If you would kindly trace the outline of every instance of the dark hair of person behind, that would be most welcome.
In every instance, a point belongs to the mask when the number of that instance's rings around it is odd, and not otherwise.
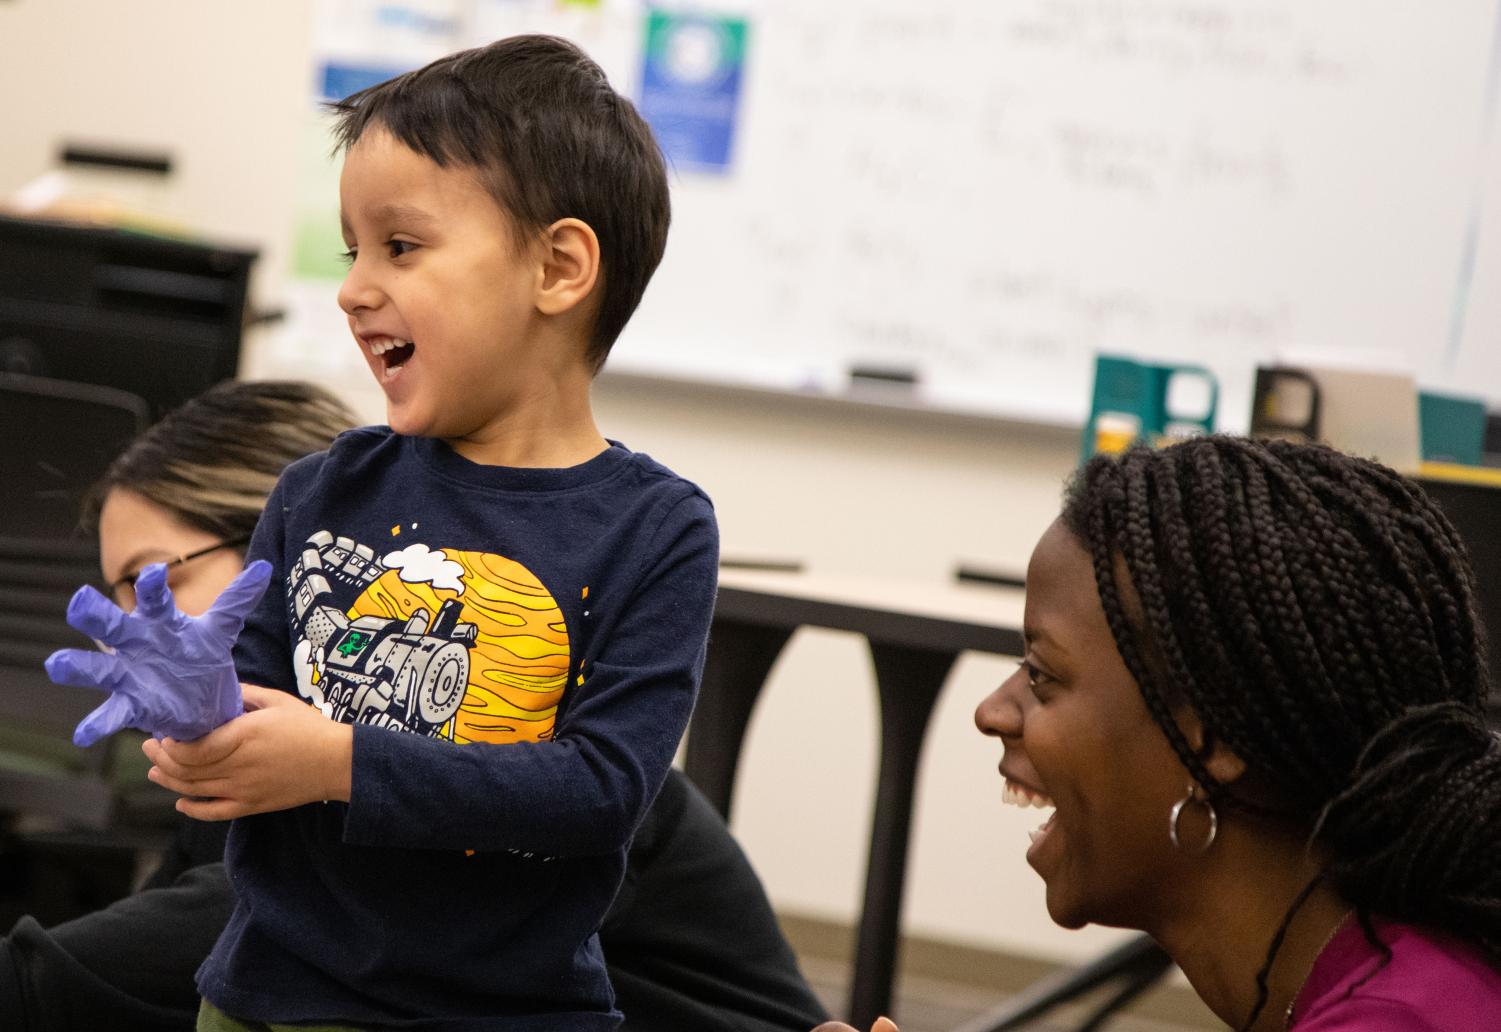
[[[139,436],[117,457],[85,501],[84,523],[94,528],[105,499],[114,488],[125,488],[162,507],[183,523],[226,540],[247,537],[253,531],[267,497],[286,464],[327,447],[340,432],[357,424],[354,416],[337,398],[315,385],[292,381],[224,381],[179,407]]]
[[[382,127],[407,147],[442,167],[465,166],[475,169],[498,203],[516,224],[518,246],[555,221],[572,216],[588,224],[599,238],[603,282],[597,317],[586,358],[598,369],[637,306],[664,252],[670,219],[670,205],[664,160],[650,129],[629,100],[614,91],[600,67],[572,43],[552,36],[525,35],[456,53],[330,104],[337,117],[334,133],[340,150],[353,146],[370,127]]]
[[[1466,551],[1450,522],[1418,486],[1384,466],[1318,446],[1214,436],[1159,450],[1134,449],[1118,459],[1094,458],[1068,488],[1063,521],[1091,553],[1100,598],[1119,651],[1149,708],[1187,769],[1216,802],[1297,821],[1328,860],[1323,877],[1358,909],[1370,936],[1370,913],[1449,932],[1501,958],[1501,741],[1484,724],[1489,671]],[[1236,752],[1268,799],[1251,800],[1212,778],[1173,720],[1174,706],[1190,705],[1211,737]],[[1140,600],[1140,616],[1133,620],[1123,606],[1117,556]]]

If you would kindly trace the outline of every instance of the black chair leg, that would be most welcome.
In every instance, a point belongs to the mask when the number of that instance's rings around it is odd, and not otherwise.
[[[1079,1026],[1078,1032],[1097,1032],[1133,1000],[1158,982],[1167,972],[1172,964],[1171,959],[1159,950],[1160,957],[1147,956],[1137,968],[1127,976],[1126,982],[1089,1017],[1083,1025]]]
[[[1040,980],[1011,1000],[961,1027],[955,1032],[1002,1032],[1020,1028],[1056,1007],[1072,1001],[1100,986],[1119,978],[1130,978],[1129,993],[1122,991],[1093,1016],[1084,1028],[1097,1028],[1104,1019],[1154,982],[1171,966],[1171,960],[1149,936],[1141,935],[1085,966],[1060,972]]]

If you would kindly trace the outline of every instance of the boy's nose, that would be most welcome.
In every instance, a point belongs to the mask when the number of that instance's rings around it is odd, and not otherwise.
[[[357,258],[351,266],[338,291],[338,304],[346,314],[353,315],[358,310],[378,307],[382,295],[361,268]]]

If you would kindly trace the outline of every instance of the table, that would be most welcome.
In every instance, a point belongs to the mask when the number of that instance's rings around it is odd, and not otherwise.
[[[880,756],[863,906],[857,940],[847,1019],[862,1030],[888,1010],[892,995],[915,779],[925,731],[939,694],[958,655],[967,650],[1020,656],[1023,593],[1015,588],[850,577],[831,578],[792,573],[726,569],[722,573],[700,698],[687,739],[686,772],[728,820],[740,752],[751,713],[768,672],[794,631],[806,625],[863,634],[874,659],[881,729]]]

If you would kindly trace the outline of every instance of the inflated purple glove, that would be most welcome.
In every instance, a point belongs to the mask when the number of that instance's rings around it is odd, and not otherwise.
[[[196,739],[243,712],[242,694],[230,653],[247,615],[263,595],[271,575],[271,564],[258,560],[245,568],[201,617],[190,617],[177,610],[167,584],[165,564],[150,564],[140,574],[135,585],[137,604],[133,613],[126,613],[90,585],[82,588],[70,600],[66,618],[69,625],[114,650],[110,653],[77,649],[55,651],[44,665],[51,680],[62,685],[96,688],[111,693],[108,699],[80,722],[72,738],[78,746],[87,746],[128,726],[143,730],[158,738]]]

